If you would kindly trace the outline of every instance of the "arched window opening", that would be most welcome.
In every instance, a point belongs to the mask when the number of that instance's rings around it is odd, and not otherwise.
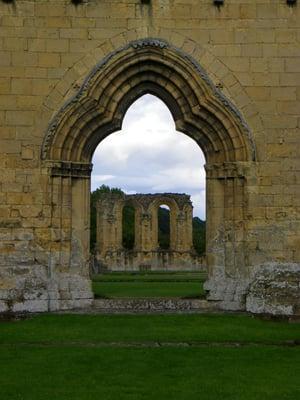
[[[245,210],[243,198],[248,175],[253,173],[251,161],[256,161],[255,145],[249,128],[241,113],[218,91],[195,60],[180,53],[169,44],[151,39],[131,43],[107,56],[104,64],[100,63],[85,80],[74,101],[68,101],[53,118],[45,135],[41,155],[43,160],[48,161],[41,167],[49,169],[51,190],[55,192],[53,210],[59,209],[63,217],[62,231],[68,231],[66,246],[60,248],[57,255],[63,271],[68,267],[81,275],[85,286],[87,273],[84,269],[90,258],[88,247],[89,233],[88,193],[92,154],[94,163],[92,190],[103,184],[122,189],[128,195],[142,193],[189,194],[194,206],[194,216],[200,216],[199,203],[204,217],[204,204],[208,204],[208,228],[207,232],[209,279],[206,289],[210,291],[210,297],[226,301],[227,296],[239,286],[238,278],[247,276],[243,272],[244,248],[240,245],[239,238],[243,238],[245,228],[237,216],[242,216]],[[122,209],[126,198],[117,199],[114,206],[108,196],[96,206],[97,225],[96,229],[98,250],[95,259],[95,266],[103,266],[104,272],[131,268],[135,271],[147,269],[176,270],[206,265],[194,253],[192,247],[192,211],[186,212],[181,201],[173,208],[173,202],[162,196],[151,209],[147,199],[136,210],[136,242],[135,251],[129,254],[122,250]],[[171,251],[157,252],[157,205],[166,202],[171,205]],[[168,112],[161,101],[146,93],[156,94],[169,108],[173,116],[172,125],[165,130],[158,127],[157,122],[162,114],[155,104]],[[207,158],[208,194],[205,202],[204,158],[197,145],[202,147]],[[132,170],[129,180],[125,169],[132,161],[139,162]],[[229,164],[235,190],[231,191],[227,181]],[[225,241],[220,236],[220,232],[227,232],[231,225],[235,228],[235,235],[225,234]],[[241,294],[236,301],[235,308],[242,307],[244,298]],[[130,115],[134,115],[133,126],[125,128]],[[234,272],[226,281],[226,268]],[[118,144],[110,145],[118,135],[120,140]],[[227,212],[228,204],[233,205],[231,212]],[[102,150],[98,153],[95,147],[99,144]],[[171,121],[171,113],[163,122]],[[218,278],[225,276],[224,285]],[[136,135],[130,140],[127,133]],[[122,128],[122,134],[116,131]],[[247,168],[241,168],[247,163]]]
[[[132,250],[134,249],[135,241],[135,209],[133,206],[129,205],[125,205],[123,208],[122,213],[122,244],[124,249],[128,250]]]
[[[123,119],[122,130],[112,133],[99,143],[93,157],[93,168],[91,180],[92,195],[91,244],[91,250],[96,249],[96,230],[95,191],[118,191],[120,195],[162,193],[185,193],[191,196],[191,200],[193,204],[193,238],[194,248],[201,256],[205,251],[205,206],[206,202],[205,173],[205,158],[198,144],[186,134],[177,131],[171,112],[163,101],[152,95],[146,94],[135,101],[128,109]],[[126,206],[123,211],[117,212],[106,216],[107,222],[106,226],[112,230],[106,233],[105,244],[107,250],[124,248],[129,250],[143,246],[152,247],[151,240],[147,238],[147,230],[151,229],[152,220],[145,218],[148,210],[131,211]],[[155,224],[161,224],[158,230],[158,243],[154,241],[153,246],[157,246],[162,249],[170,249],[171,242],[170,221],[170,210],[165,207],[157,210],[159,220]],[[123,220],[123,226],[113,219]]]
[[[166,205],[161,205],[158,209],[158,247],[161,249],[165,250],[170,249],[170,208]]]

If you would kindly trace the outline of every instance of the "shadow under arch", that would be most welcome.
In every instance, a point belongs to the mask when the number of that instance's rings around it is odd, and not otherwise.
[[[141,236],[139,220],[139,216],[143,214],[144,210],[142,204],[135,199],[132,195],[129,199],[127,196],[127,198],[123,205],[122,212],[124,212],[124,208],[127,207],[131,207],[134,211],[134,240],[133,247],[130,249],[134,250],[139,249],[141,245],[140,240],[141,240]],[[123,225],[124,221],[122,221],[122,229],[124,228]]]
[[[159,226],[158,225],[158,215],[159,209],[161,205],[165,205],[169,207],[170,232],[169,245],[169,249],[172,250],[176,248],[176,243],[177,239],[176,234],[176,219],[180,211],[177,201],[170,197],[167,197],[162,194],[162,196],[152,201],[149,207],[149,211],[152,216],[152,222],[154,226],[154,232],[156,232],[156,236],[154,239],[158,247]]]
[[[92,156],[98,144],[111,133],[121,129],[124,116],[127,110],[136,99],[147,93],[155,95],[165,102],[174,118],[176,129],[194,139],[201,148],[206,158],[207,184],[207,261],[209,273],[209,281],[207,285],[211,299],[224,301],[228,291],[226,286],[237,287],[239,278],[245,273],[244,230],[242,221],[245,205],[243,198],[248,164],[256,160],[256,151],[252,134],[246,122],[232,103],[216,88],[196,61],[187,54],[160,39],[146,39],[132,42],[105,57],[88,76],[76,96],[66,103],[51,121],[42,145],[41,158],[49,172],[51,190],[60,190],[68,193],[70,204],[63,204],[62,195],[58,195],[56,207],[61,207],[61,215],[65,214],[69,221],[61,222],[59,229],[63,230],[63,225],[69,228],[70,244],[69,256],[65,257],[70,268],[74,266],[82,273],[88,263],[89,257],[89,206],[89,184]],[[232,298],[232,303],[241,304],[243,292],[240,297]],[[74,257],[74,242],[79,249]]]

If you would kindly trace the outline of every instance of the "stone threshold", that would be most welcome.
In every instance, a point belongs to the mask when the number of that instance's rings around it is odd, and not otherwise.
[[[201,312],[218,311],[218,303],[209,301],[205,299],[189,299],[167,298],[140,298],[134,299],[121,298],[119,299],[95,299],[92,308],[94,312],[121,313],[187,313],[194,313]]]

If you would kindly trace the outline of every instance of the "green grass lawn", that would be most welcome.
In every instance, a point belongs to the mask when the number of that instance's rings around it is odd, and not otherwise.
[[[96,297],[103,298],[128,298],[132,297],[136,298],[167,297],[190,298],[204,297],[203,283],[206,278],[206,273],[184,272],[175,272],[171,273],[110,273],[100,274],[93,277],[93,290]]]
[[[296,400],[300,398],[300,346],[288,346],[282,342],[300,340],[300,324],[265,321],[242,315],[61,315],[48,314],[18,321],[0,322],[0,398],[4,400],[70,400],[90,400],[94,399],[109,400],[164,400],[169,398],[173,400],[258,400]]]
[[[130,349],[126,348],[86,348],[82,347],[64,348],[59,347],[43,348],[19,348],[6,348],[1,350],[1,374],[0,378],[1,398],[7,400],[21,399],[26,400],[92,400],[96,399],[107,400],[165,400],[169,398],[175,400],[297,400],[300,396],[299,378],[300,370],[299,365],[300,349],[282,348],[263,348],[251,347],[239,349],[225,348],[186,348],[182,349],[174,348],[151,349],[147,348]]]
[[[95,297],[102,298],[144,298],[165,297],[194,298],[203,297],[204,295],[203,285],[201,283],[193,282],[93,282],[93,290]]]
[[[69,314],[65,315],[47,314],[37,316],[23,320],[8,322],[0,322],[0,344],[43,343],[57,343],[66,342],[70,343],[83,342],[134,342],[138,341],[147,342],[234,342],[278,344],[283,341],[300,340],[300,324],[292,324],[285,322],[267,321],[244,315],[208,314],[182,315],[83,315]]]
[[[109,272],[111,273],[106,273],[95,275],[91,278],[95,282],[145,282],[188,282],[201,281],[205,280],[207,276],[207,272],[126,272]]]

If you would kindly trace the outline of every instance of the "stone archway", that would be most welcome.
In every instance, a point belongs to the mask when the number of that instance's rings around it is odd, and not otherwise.
[[[52,201],[52,212],[51,227],[61,238],[59,247],[53,239],[49,252],[49,257],[53,270],[67,270],[72,274],[87,278],[89,258],[89,184],[92,156],[96,147],[105,137],[121,128],[124,115],[131,104],[138,98],[147,93],[155,95],[165,102],[172,114],[178,131],[185,133],[196,141],[206,156],[207,186],[207,262],[209,270],[209,280],[206,285],[210,299],[220,301],[223,308],[234,309],[243,308],[243,299],[248,277],[243,216],[246,209],[245,187],[249,168],[256,158],[255,147],[250,130],[240,114],[234,107],[211,82],[200,66],[187,54],[164,41],[157,39],[145,39],[132,42],[108,55],[95,68],[86,79],[76,96],[69,101],[52,120],[44,139],[41,156],[43,163],[49,176],[48,187]]]
[[[203,257],[197,255],[193,248],[193,234],[192,230],[193,212],[193,206],[189,195],[173,193],[139,194],[130,195],[109,192],[101,194],[96,206],[97,210],[97,241],[95,258],[100,271],[136,271],[140,270],[157,271],[188,271],[192,270],[197,271],[203,270]],[[122,243],[123,217],[122,212],[125,206],[131,204],[135,213],[135,241],[133,249],[126,249]],[[158,238],[158,209],[161,204],[167,205],[169,209],[170,235],[170,245],[168,249],[160,249]]]
[[[150,213],[152,217],[153,229],[154,234],[153,235],[153,243],[155,247],[158,247],[158,233],[159,229],[158,224],[158,211],[160,206],[164,204],[169,207],[170,225],[170,249],[178,249],[180,244],[177,239],[178,239],[177,230],[177,222],[176,220],[179,213],[179,209],[178,204],[175,199],[169,198],[166,196],[162,196],[159,198],[155,199],[152,203],[149,208]]]

